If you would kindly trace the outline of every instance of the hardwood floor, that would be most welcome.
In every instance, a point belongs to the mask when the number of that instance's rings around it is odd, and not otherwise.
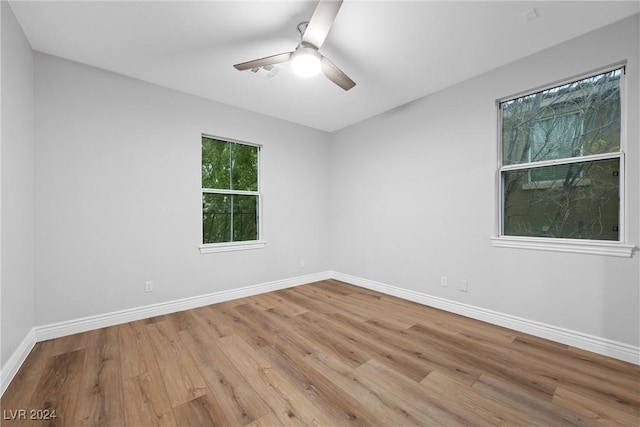
[[[2,397],[2,426],[246,426],[317,425],[321,426],[490,425],[525,426],[605,425],[632,426],[640,425],[640,367],[338,282],[330,280],[38,343]],[[42,420],[55,411],[56,419]]]

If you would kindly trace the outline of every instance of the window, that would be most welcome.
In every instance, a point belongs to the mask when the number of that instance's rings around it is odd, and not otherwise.
[[[500,199],[499,238],[494,239],[494,245],[520,247],[546,239],[547,250],[560,241],[566,245],[578,247],[595,242],[606,248],[608,243],[620,244],[623,240],[623,220],[624,156],[621,146],[621,120],[622,115],[621,89],[625,68],[621,67],[532,93],[499,102],[500,176],[499,187]],[[530,242],[523,246],[504,244],[510,237],[519,242]],[[625,256],[630,256],[631,247],[625,247]]]
[[[260,147],[206,136],[202,136],[202,241],[201,252],[212,252],[263,247],[265,243],[260,240],[260,211],[261,199],[259,189],[259,171]]]

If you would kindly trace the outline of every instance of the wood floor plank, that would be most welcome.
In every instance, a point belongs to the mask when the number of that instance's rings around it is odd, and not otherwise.
[[[275,309],[268,310],[263,313],[270,321],[283,327],[292,328],[296,331],[296,339],[305,343],[304,349],[307,354],[317,351],[321,351],[327,354],[335,356],[351,366],[356,367],[366,362],[369,358],[360,352],[354,347],[347,344],[326,330],[306,321],[300,316],[289,317]]]
[[[268,341],[262,336],[249,324],[242,318],[234,308],[238,303],[227,302],[210,306],[211,310],[210,315],[214,318],[216,323],[222,325],[233,332],[229,335],[241,334],[250,345],[254,348],[259,348],[263,346],[268,345]],[[240,305],[245,305],[248,301],[243,299],[244,303]]]
[[[170,400],[160,371],[156,370],[145,373],[135,377],[130,377],[123,380],[124,411],[125,425],[134,426],[171,426],[176,424]]]
[[[470,420],[459,417],[455,409],[429,395],[426,390],[414,381],[402,375],[375,359],[371,360],[355,369],[358,374],[359,382],[372,389],[389,405],[404,413],[411,422],[419,425],[423,423],[427,425],[431,424],[450,425],[473,425]]]
[[[309,370],[307,365],[298,356],[270,347],[265,347],[258,350],[274,367],[276,372],[281,373],[295,390],[295,395],[300,395],[311,401],[317,410],[313,420],[321,425],[330,425],[338,421],[340,426],[350,426],[375,425],[375,420],[368,416],[366,408],[358,404],[353,398],[352,394],[344,391],[322,374],[316,374],[313,370]]]
[[[282,296],[276,292],[261,295],[260,297],[268,303],[266,304],[272,305],[271,309],[276,309],[285,314],[291,316],[295,316],[306,312],[309,310],[305,307],[303,307],[293,302],[286,298],[286,296]]]
[[[554,394],[553,403],[585,417],[606,425],[624,426],[636,424],[640,426],[640,414],[637,410],[630,413],[623,407],[611,405],[610,402],[604,402],[600,400],[591,398],[583,393],[574,391],[567,387],[559,386]]]
[[[272,410],[265,402],[222,350],[215,338],[215,332],[210,335],[204,324],[196,324],[187,330],[181,331],[180,336],[185,346],[191,349],[201,374],[219,405],[221,411],[231,425],[242,425],[247,424],[261,417]]]
[[[174,328],[179,332],[188,329],[192,326],[194,322],[193,313],[189,309],[185,311],[181,311],[173,313],[170,318],[174,325]]]
[[[394,343],[401,350],[406,354],[410,354],[417,358],[428,368],[430,372],[434,371],[445,372],[451,377],[470,385],[481,375],[482,371],[474,366],[453,360],[451,356],[437,351],[431,351],[431,345],[415,345],[421,342],[411,330],[399,329],[387,323],[383,320],[370,320],[360,327],[366,327],[370,334],[383,337],[384,339]],[[459,335],[455,335],[450,339],[454,339]]]
[[[387,322],[393,324],[399,328],[405,329],[414,325],[418,319],[411,313],[396,309],[392,304],[388,304],[388,300],[383,299],[377,300],[365,295],[350,295],[345,297],[340,301],[349,306],[353,306],[357,307],[363,312],[369,315],[369,320],[373,320],[384,317]],[[384,313],[383,317],[380,313]]]
[[[240,338],[236,336],[228,336],[220,339],[223,350],[234,364],[246,377],[251,379],[251,384],[256,390],[271,407],[279,422],[279,425],[288,426],[292,426],[309,425],[312,420],[305,416],[306,406],[296,408],[284,390],[280,388],[278,383],[274,383],[271,379],[267,377],[267,372],[273,369],[271,365],[248,344]]]
[[[452,426],[488,425],[561,427],[568,426],[640,426],[640,366],[624,362],[350,285],[332,279],[318,282],[37,343],[0,400],[3,417],[13,415],[13,419],[0,419],[3,427],[42,426],[217,426]],[[55,420],[17,419],[20,410],[56,410]]]
[[[539,370],[546,372],[546,375],[556,378],[559,385],[575,389],[580,389],[581,393],[597,400],[608,400],[612,406],[619,406],[621,410],[636,415],[640,410],[640,366],[629,370],[629,365],[615,363],[605,358],[606,364],[598,363],[594,357],[584,357],[582,352],[576,352],[566,346],[529,336],[522,335],[515,339],[511,348],[514,354],[536,365]]]
[[[280,425],[280,421],[273,411],[268,413],[269,414],[264,415],[258,419],[251,422],[245,425],[245,427],[272,427]]]
[[[307,313],[299,317],[311,317],[315,316],[314,321],[337,336],[342,338],[343,342],[351,345],[368,355],[369,359],[377,358],[416,382],[422,379],[431,372],[430,367],[415,354],[410,355],[400,349],[391,343],[379,339],[371,333],[357,329],[352,328],[354,319],[339,313],[336,313],[329,317],[325,316],[321,317],[316,316],[312,313]]]
[[[124,424],[122,384],[118,327],[111,327],[91,331],[86,334],[86,342],[85,357],[79,389],[79,395],[83,397],[76,403],[72,424],[78,426],[111,426]],[[110,399],[105,399],[105,396],[110,396]]]
[[[321,303],[320,307],[314,311],[322,314],[329,315],[337,313],[343,313],[362,321],[365,321],[372,318],[374,314],[354,305],[349,305],[339,300],[340,296],[332,294],[322,289],[302,286],[295,289],[295,291],[303,295],[307,298],[315,300]]]
[[[274,316],[268,315],[273,312],[271,309],[266,312],[261,311],[250,305],[246,304],[234,307],[235,311],[262,336],[266,338],[272,347],[277,345],[280,348],[286,347],[288,352],[295,352],[301,358],[313,352],[314,348],[313,344],[302,338],[298,334],[286,333],[282,333],[282,323]]]
[[[176,426],[183,427],[200,426],[223,427],[228,426],[230,422],[224,416],[223,412],[220,407],[218,402],[214,399],[211,393],[207,393],[174,408],[173,410],[176,422]]]
[[[407,328],[415,324],[416,318],[410,315],[406,315],[400,310],[389,310],[384,299],[373,298],[369,295],[364,295],[360,293],[350,293],[346,295],[333,295],[325,286],[321,292],[315,289],[312,289],[315,295],[325,299],[329,304],[333,311],[353,316],[361,320],[367,320],[381,317],[382,313],[387,321],[401,328]],[[326,281],[321,283],[330,282],[331,286],[335,287],[337,282]]]
[[[434,371],[419,383],[428,390],[429,395],[436,396],[439,401],[446,402],[448,407],[460,417],[469,420],[473,420],[474,424],[490,426],[499,425],[527,425],[530,421],[518,411],[499,401],[485,395],[470,387],[445,373]]]
[[[303,393],[295,384],[288,380],[286,374],[276,369],[267,369],[261,372],[264,377],[269,383],[274,393],[278,394],[279,399],[288,404],[293,410],[280,411],[280,417],[281,421],[285,416],[289,418],[294,418],[301,421],[304,425],[311,426],[326,426],[336,424],[336,418],[332,418],[330,413],[323,411],[323,408],[316,405],[313,399],[308,396],[308,393]],[[346,425],[341,422],[338,425]]]
[[[194,317],[197,321],[205,323],[210,334],[211,334],[218,338],[235,334],[235,331],[232,325],[221,319],[218,308],[217,306],[213,305],[211,306],[201,307],[191,310]]]
[[[359,376],[353,368],[328,355],[319,352],[305,357],[304,361],[320,375],[324,376],[339,387],[353,399],[357,402],[359,407],[367,408],[367,417],[374,420],[373,424],[386,425],[422,425],[424,420],[416,420],[411,418],[410,414],[394,403],[396,402],[389,401],[375,388],[369,387],[361,382]]]
[[[415,341],[430,346],[432,351],[451,355],[452,361],[462,367],[467,371],[479,370],[509,381],[515,381],[530,392],[551,401],[557,383],[554,378],[550,378],[528,365],[526,370],[517,368],[521,360],[512,354],[508,346],[490,346],[477,343],[459,336],[455,339],[438,331],[426,329],[419,325],[409,328],[417,333]]]
[[[500,378],[496,378],[489,375],[483,375],[473,384],[472,388],[479,391],[482,395],[505,403],[512,409],[521,413],[528,421],[528,425],[551,426],[575,426],[580,425],[593,426],[595,424],[575,413],[553,404],[550,400],[529,392],[520,385]]]
[[[250,305],[254,307],[259,310],[267,310],[275,307],[275,299],[266,298],[268,294],[261,294],[255,296],[243,298],[238,300],[233,301],[232,307],[234,308],[240,305]]]
[[[168,319],[161,322],[150,324],[146,326],[149,334],[152,350],[157,360],[171,403],[174,408],[203,395],[208,392],[208,388],[188,351],[182,344],[177,332]]]
[[[75,335],[65,336],[46,341],[48,347],[48,353],[53,356],[54,355],[69,353],[77,350],[86,348],[86,344],[87,334],[73,334]]]
[[[148,351],[151,345],[146,326],[145,321],[136,321],[118,325],[120,349],[120,356],[122,375],[123,379],[134,377],[158,370],[158,365],[153,352]]]
[[[73,418],[76,406],[80,403],[80,385],[86,350],[79,349],[67,353],[57,354],[48,359],[37,387],[33,395],[25,405],[19,408],[29,410],[33,409],[55,411],[55,425],[73,425]],[[32,419],[25,425],[38,425]]]
[[[287,298],[287,300],[292,302],[302,307],[306,307],[310,311],[319,313],[326,309],[326,303],[320,302],[312,297],[303,294],[298,291],[303,287],[295,287],[277,291],[280,295]]]

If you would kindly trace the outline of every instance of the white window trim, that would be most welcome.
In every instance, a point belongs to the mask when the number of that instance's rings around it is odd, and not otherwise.
[[[261,249],[266,246],[267,242],[263,240],[256,240],[254,241],[224,242],[222,243],[204,244],[200,245],[199,250],[201,254],[226,252],[235,251],[249,250],[256,249]]]
[[[535,237],[503,235],[503,223],[502,218],[504,207],[502,180],[502,172],[530,167],[533,163],[509,165],[502,166],[502,142],[500,138],[502,131],[501,116],[498,112],[497,128],[498,144],[498,167],[496,177],[496,185],[498,205],[495,225],[496,235],[490,238],[493,247],[585,254],[621,257],[632,257],[637,247],[627,243],[626,225],[627,211],[625,200],[627,195],[626,181],[627,182],[625,151],[627,138],[626,131],[627,116],[625,84],[626,70],[626,63],[619,63],[608,67],[596,70],[586,74],[538,88],[530,91],[496,100],[497,112],[501,103],[513,99],[584,78],[594,75],[622,68],[620,93],[622,109],[621,120],[620,151],[616,152],[569,159],[535,162],[535,166],[544,166],[596,160],[619,157],[620,161],[620,203],[619,212],[620,218],[619,241],[612,241]]]
[[[575,239],[546,238],[536,237],[505,236],[491,237],[491,242],[493,247],[520,249],[541,250],[545,251],[586,254],[621,257],[631,258],[636,247],[632,245],[624,244],[618,242]]]
[[[258,197],[258,240],[225,242],[215,243],[200,243],[199,248],[200,254],[217,253],[239,251],[258,249],[262,249],[266,246],[267,241],[263,239],[264,234],[263,209],[262,178],[262,145],[202,133],[200,138],[205,137],[258,148],[258,191],[251,191],[235,190],[200,188],[200,196],[204,193],[223,194],[253,195]],[[200,211],[200,237],[202,241],[202,211]]]

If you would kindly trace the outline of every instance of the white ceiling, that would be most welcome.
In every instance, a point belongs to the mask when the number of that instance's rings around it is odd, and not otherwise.
[[[295,76],[286,65],[272,81],[234,69],[232,64],[293,50],[300,39],[295,25],[310,18],[316,1],[235,1],[10,1],[11,6],[34,50],[101,68],[191,94],[326,131],[334,131],[559,43],[639,12],[639,1],[497,1],[401,1],[345,0],[321,51],[358,84],[346,93],[322,76],[307,78]],[[536,10],[537,19],[526,20],[525,13]]]

